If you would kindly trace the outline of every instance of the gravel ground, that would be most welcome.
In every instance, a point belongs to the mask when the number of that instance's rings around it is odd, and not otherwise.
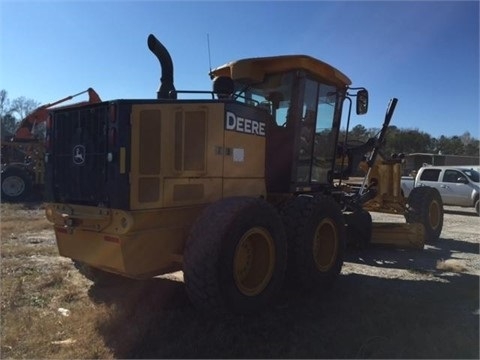
[[[471,208],[446,207],[443,230],[439,240],[421,250],[388,248],[376,246],[363,250],[348,249],[341,275],[331,291],[316,297],[292,294],[287,301],[255,317],[230,317],[218,321],[202,315],[193,309],[186,296],[180,276],[158,278],[138,284],[103,289],[95,286],[75,271],[69,259],[57,256],[53,234],[51,227],[43,225],[44,210],[37,208],[26,209],[14,208],[9,212],[4,211],[2,203],[2,271],[4,288],[7,278],[34,273],[40,279],[55,269],[65,269],[68,282],[50,291],[72,291],[79,300],[67,304],[73,314],[88,306],[97,317],[94,324],[78,320],[65,330],[67,336],[76,337],[75,328],[87,329],[92,335],[92,347],[56,354],[56,358],[112,357],[117,358],[450,358],[479,358],[479,335],[480,219]],[[375,222],[405,222],[402,216],[372,213]],[[32,354],[40,355],[33,345],[30,349],[5,358],[32,358]],[[40,221],[36,231],[22,228],[35,221]],[[37,319],[39,327],[45,325]],[[52,299],[53,308],[58,308]],[[2,338],[10,335],[2,333]]]
[[[456,272],[480,276],[480,258],[479,254],[480,234],[480,217],[477,216],[473,208],[465,208],[449,206],[445,206],[444,224],[440,239],[434,243],[427,243],[423,251],[413,250],[402,250],[401,252],[409,255],[410,259],[416,261],[409,261],[411,266],[410,270],[428,271],[441,270],[445,261],[447,266],[444,270],[448,270],[448,265],[451,264],[452,268]],[[372,213],[373,221],[395,221],[399,222],[403,221],[403,217],[399,216],[386,214]],[[391,250],[379,249],[369,249],[368,252],[372,255],[378,256],[384,253],[388,262],[388,254],[392,254]],[[397,257],[397,261],[403,261],[399,251],[392,253]],[[438,264],[440,269],[436,268]]]

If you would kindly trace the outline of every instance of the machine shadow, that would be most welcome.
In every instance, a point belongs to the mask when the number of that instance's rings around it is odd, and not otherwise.
[[[184,285],[182,282],[158,278],[153,278],[148,280],[135,280],[125,279],[118,283],[108,286],[93,284],[88,291],[89,297],[97,304],[103,303],[107,305],[114,305],[118,308],[126,310],[133,308],[145,307],[160,308],[164,310],[184,307],[191,305],[185,292]]]
[[[478,217],[478,214],[474,213],[476,212],[471,212],[463,210],[463,211],[460,209],[461,210],[444,209],[444,213],[447,214],[457,215],[464,216],[474,217]]]
[[[436,272],[437,262],[451,258],[453,254],[459,252],[473,254],[479,254],[480,250],[480,244],[449,238],[441,238],[434,243],[426,245],[425,249],[421,250],[413,249],[402,249],[385,246],[370,246],[369,248],[361,250],[349,248],[346,254],[346,261],[361,264],[391,268],[395,268],[411,270],[418,270],[426,272]]]
[[[97,330],[117,358],[478,358],[479,349],[478,340],[479,333],[478,318],[479,284],[478,277],[466,274],[458,274],[447,279],[432,276],[432,281],[417,281],[376,277],[351,273],[341,275],[334,288],[317,295],[307,295],[298,291],[288,293],[288,300],[255,315],[237,315],[213,316],[200,312],[193,308],[187,297],[182,283],[161,279],[155,279],[143,282],[132,282],[104,289],[92,287],[89,294],[95,301],[110,306],[110,316],[97,322]]]

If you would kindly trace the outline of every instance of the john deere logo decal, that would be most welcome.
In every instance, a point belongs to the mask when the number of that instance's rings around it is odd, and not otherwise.
[[[265,136],[265,123],[261,121],[258,121],[238,116],[232,112],[228,111],[226,114],[225,125],[225,129],[227,130],[256,135],[261,136]]]
[[[76,165],[83,165],[85,162],[85,152],[86,154],[85,146],[81,145],[76,145],[73,149],[73,163]]]

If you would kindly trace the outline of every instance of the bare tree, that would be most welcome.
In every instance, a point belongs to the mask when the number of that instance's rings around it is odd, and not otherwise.
[[[10,103],[9,99],[8,98],[8,94],[6,90],[2,89],[1,91],[0,89],[0,116],[3,120],[3,117],[11,112]]]
[[[27,115],[40,106],[40,103],[32,99],[28,99],[23,96],[17,98],[13,100],[11,108],[14,113],[18,114],[19,119],[24,119]]]
[[[13,134],[18,126],[18,123],[25,118],[29,114],[40,106],[40,103],[32,99],[28,99],[22,96],[10,101],[8,97],[8,92],[3,88],[0,92],[0,116],[2,137],[8,136],[8,134]],[[39,128],[40,135],[45,131],[41,128]]]
[[[0,112],[1,130],[2,138],[6,136],[7,137],[14,132],[15,128],[15,124],[16,122],[11,110],[10,102],[8,98],[8,94],[6,90],[2,89],[0,92]]]

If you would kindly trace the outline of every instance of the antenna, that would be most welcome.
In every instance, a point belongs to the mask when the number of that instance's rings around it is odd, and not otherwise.
[[[209,73],[211,73],[212,69],[211,62],[210,45],[209,39],[209,35],[207,32],[207,44],[208,50],[209,66]]]

